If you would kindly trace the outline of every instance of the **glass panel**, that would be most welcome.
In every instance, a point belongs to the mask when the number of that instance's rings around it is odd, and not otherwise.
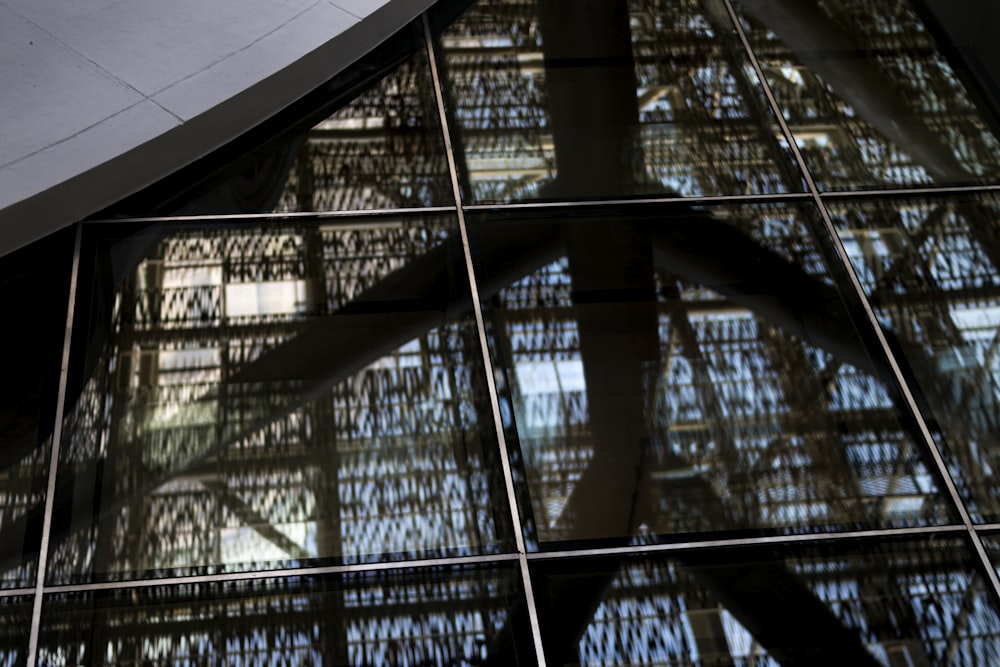
[[[68,292],[75,230],[68,229],[0,258],[0,302],[7,313],[0,336],[4,349],[0,387],[0,588],[34,585],[41,534],[48,467],[66,325]]]
[[[454,205],[454,196],[448,169],[440,121],[420,24],[413,24],[350,69],[277,116],[211,158],[217,164],[228,159],[232,164],[206,180],[204,174],[188,173],[162,189],[162,200],[138,199],[114,212],[134,215],[165,214],[187,215],[354,210]],[[246,154],[226,157],[237,150]]]
[[[644,542],[692,533],[731,531],[792,533],[884,526],[914,526],[946,520],[936,483],[899,418],[803,225],[811,209],[775,204],[692,209],[679,202],[674,206],[603,207],[599,210],[551,209],[542,222],[516,212],[471,216],[483,302],[492,304],[492,353],[512,400],[514,459],[523,462],[529,502],[525,502],[526,530],[541,542],[605,539]]]
[[[12,667],[26,664],[33,600],[31,596],[0,597],[0,667]]]
[[[95,248],[86,256],[95,267],[92,293],[82,295],[73,367],[83,383],[79,400],[69,409],[61,453],[50,577],[54,582],[126,577],[167,571],[214,572],[329,559],[333,562],[490,552],[501,548],[510,532],[496,444],[460,242],[451,217],[413,216],[260,226],[206,226],[91,228]]]
[[[1000,619],[963,543],[939,538],[921,542],[871,544],[840,551],[827,546],[793,550],[733,549],[711,553],[699,552],[668,559],[629,559],[546,563],[537,567],[534,588],[538,603],[547,665],[857,665],[890,667],[991,665],[1000,660]]]
[[[275,211],[325,211],[454,205],[454,198],[426,53],[421,50],[355,100],[305,133],[296,146],[296,155]]]
[[[1000,338],[996,332],[1000,326],[1000,246],[996,230],[1000,214],[1000,199],[992,195],[962,198],[885,199],[829,203],[829,208],[849,256],[892,345],[905,360],[918,400],[929,416],[933,431],[946,453],[953,476],[977,520],[1000,521],[1000,499],[993,471],[1000,467]]]
[[[275,665],[433,665],[532,664],[531,642],[525,639],[525,614],[516,571],[501,568],[485,570],[386,572],[337,576],[319,576],[209,584],[193,584],[79,594],[47,595],[43,609],[39,655],[41,664],[145,665],[152,664]]]
[[[802,182],[787,151],[780,144],[772,116],[722,4],[692,0],[638,0],[590,3],[584,11],[567,11],[557,2],[478,1],[440,37],[457,154],[467,201],[478,203],[538,199],[767,193],[802,189]]]
[[[1000,144],[996,139],[991,112],[977,105],[962,81],[963,72],[952,68],[927,24],[910,1],[841,0],[823,3],[794,0],[740,0],[737,4],[753,48],[819,188],[828,190],[938,183],[978,183],[1000,176]]]

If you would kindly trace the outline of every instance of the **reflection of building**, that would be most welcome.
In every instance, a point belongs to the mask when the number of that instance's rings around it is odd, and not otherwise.
[[[881,664],[885,665],[992,664],[1000,653],[996,468],[998,309],[994,140],[986,102],[969,94],[925,22],[907,3],[805,3],[774,16],[760,1],[595,2],[591,14],[560,15],[549,2],[497,2],[435,8],[423,25],[442,34],[427,48],[418,25],[366,60],[375,87],[298,136],[280,133],[250,157],[179,194],[156,188],[116,210],[146,202],[161,217],[78,224],[79,266],[57,472],[44,505],[46,417],[34,426],[42,445],[12,450],[3,489],[13,500],[1,516],[8,656],[17,662],[26,623],[39,630],[39,663],[241,661],[353,664],[536,664],[596,664]],[[793,19],[804,35],[826,28],[826,50],[807,50],[789,30]],[[43,590],[32,589],[41,535],[49,538]],[[51,356],[62,340],[24,340],[24,347]],[[22,254],[7,260],[11,275],[35,275]],[[58,402],[40,389],[33,408],[44,415]],[[44,594],[39,622],[29,620],[33,594]],[[66,280],[37,277],[64,299]]]

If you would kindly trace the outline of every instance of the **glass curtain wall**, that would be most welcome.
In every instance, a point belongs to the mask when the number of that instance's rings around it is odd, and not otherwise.
[[[216,155],[41,243],[0,259],[0,291],[13,312],[36,313],[23,328],[7,327],[9,365],[0,417],[0,663],[14,665],[137,664],[442,665],[992,665],[1000,661],[1000,495],[993,474],[1000,462],[1000,157],[995,110],[933,12],[917,0],[464,0],[440,3],[350,70]]]

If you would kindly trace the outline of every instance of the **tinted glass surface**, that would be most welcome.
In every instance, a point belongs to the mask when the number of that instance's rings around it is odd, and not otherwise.
[[[570,11],[557,2],[526,0],[477,1],[442,34],[440,43],[455,146],[467,201],[478,203],[573,197],[616,197],[645,194],[680,195],[767,193],[803,188],[786,151],[779,146],[775,125],[722,5],[691,0],[588,2]]]
[[[75,231],[67,230],[0,258],[0,300],[6,314],[0,333],[4,356],[0,384],[0,587],[19,587],[33,583],[40,541],[49,453],[51,447],[60,370],[66,326],[68,292]]]
[[[587,215],[576,209],[546,211],[547,219],[479,214],[471,222],[482,301],[491,305],[493,356],[509,393],[515,459],[523,462],[528,497],[523,512],[540,542],[601,539],[658,540],[681,534],[721,531],[799,532],[933,523],[945,518],[936,486],[883,387],[873,376],[873,366],[803,227],[809,210],[788,205],[693,208],[678,205],[609,208]]]
[[[6,667],[25,664],[27,656],[29,628],[31,623],[32,601],[31,597],[10,597],[0,598],[0,663]]]
[[[835,3],[791,0],[740,0],[737,4],[753,48],[819,188],[828,190],[938,183],[976,183],[995,179],[1000,173],[1000,146],[985,116],[940,48],[929,26],[910,0],[839,0]]]
[[[87,258],[93,270],[89,292],[81,293],[73,375],[81,385],[79,399],[68,408],[60,464],[50,575],[53,581],[126,577],[145,572],[230,570],[326,559],[357,560],[479,552],[497,550],[509,530],[496,522],[509,514],[505,497],[494,488],[500,476],[494,430],[486,402],[481,356],[471,318],[467,277],[452,218],[397,217],[308,225],[153,227],[144,231],[95,225]]]
[[[924,542],[855,546],[843,551],[826,548],[703,552],[675,558],[563,562],[537,566],[534,586],[539,602],[547,664],[554,665],[898,665],[988,665],[1000,660],[1000,620],[962,543],[940,539]]]
[[[326,211],[431,206],[453,204],[454,198],[448,173],[443,140],[426,54],[422,49],[345,107],[319,123],[301,137],[295,148],[295,157],[275,211]]]
[[[1000,463],[1000,364],[998,356],[1000,318],[1000,237],[997,232],[1000,215],[1000,200],[992,195],[966,198],[900,199],[830,202],[829,207],[850,259],[893,345],[908,364],[907,372],[916,386],[917,395],[949,457],[951,470],[973,513],[979,520],[996,521],[1000,516],[1000,500],[993,472]]]
[[[232,163],[210,176],[191,168],[176,183],[176,189],[162,188],[143,198],[136,198],[114,211],[131,215],[170,214],[194,215],[357,210],[445,205],[454,203],[437,106],[420,24],[409,26],[356,64],[281,114],[279,121],[269,121],[217,156],[216,162]]]
[[[523,640],[524,612],[515,571],[500,568],[477,571],[418,571],[266,580],[223,584],[193,584],[104,593],[48,595],[42,621],[40,660],[42,664],[102,665],[193,664],[240,665],[432,665],[533,664],[530,643]]]

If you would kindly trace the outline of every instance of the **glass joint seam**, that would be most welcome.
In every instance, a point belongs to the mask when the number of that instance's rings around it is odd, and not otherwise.
[[[499,403],[493,366],[489,351],[484,319],[472,257],[466,220],[464,215],[461,191],[453,145],[450,135],[441,81],[430,23],[428,16],[425,12],[421,17],[439,118],[445,143],[447,161],[451,179],[474,314],[483,361],[486,384],[497,440],[515,541],[517,547],[519,565],[537,664],[541,667],[547,667],[541,636],[539,620],[530,577],[522,528]]]
[[[35,667],[37,661],[38,643],[41,619],[43,594],[46,572],[55,495],[56,479],[59,461],[62,422],[65,405],[77,286],[79,273],[82,238],[82,225],[77,223],[75,231],[74,251],[71,269],[67,302],[65,331],[60,364],[60,373],[58,386],[48,472],[42,528],[37,566],[36,579],[26,664],[30,667]]]

